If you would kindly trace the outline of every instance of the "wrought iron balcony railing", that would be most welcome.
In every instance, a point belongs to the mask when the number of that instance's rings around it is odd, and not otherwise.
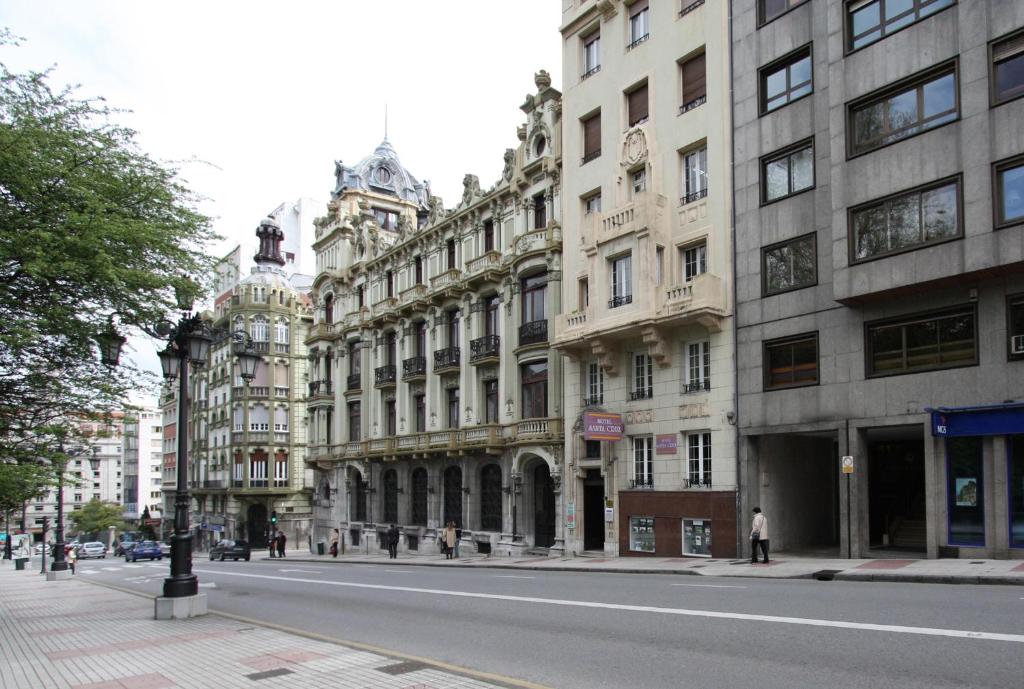
[[[640,400],[649,399],[653,398],[653,390],[650,388],[644,388],[646,389],[641,389],[630,392],[630,400]]]
[[[361,376],[359,373],[347,375],[346,386],[346,390],[350,391],[357,390],[361,389]]]
[[[630,480],[630,487],[634,489],[652,489],[654,486],[653,476],[648,476],[644,477],[638,477]]]
[[[496,335],[486,335],[486,336],[472,340],[470,344],[471,348],[471,355],[470,360],[473,361],[494,357],[498,357],[500,352],[500,336]]]
[[[628,294],[624,295],[616,296],[609,300],[608,305],[609,309],[617,308],[621,306],[631,304],[632,302],[632,294]]]
[[[692,381],[685,384],[683,392],[687,393],[706,391],[710,391],[710,379],[706,378],[702,380]]]
[[[375,385],[379,386],[382,385],[394,384],[397,379],[397,368],[393,363],[375,368]]]
[[[459,347],[450,347],[434,351],[434,367],[435,371],[451,368],[458,368],[461,364],[461,353]]]
[[[419,356],[406,359],[403,362],[403,379],[416,378],[414,377],[425,376],[427,367],[427,362],[426,357]]]
[[[547,319],[529,322],[524,324],[519,327],[519,345],[522,346],[533,344],[548,342],[548,336]]]

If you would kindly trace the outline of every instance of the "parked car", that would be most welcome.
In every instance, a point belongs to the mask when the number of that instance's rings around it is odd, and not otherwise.
[[[86,542],[79,547],[77,554],[79,559],[95,558],[105,558],[107,551],[106,546],[101,542]]]
[[[45,547],[47,555],[52,555],[52,543],[37,543],[34,549],[34,553],[38,555],[42,553]]]
[[[161,541],[158,544],[160,548],[163,555],[169,556],[171,552],[171,546],[169,543]]]
[[[139,559],[162,560],[163,554],[158,544],[153,541],[142,541],[135,544],[131,549],[126,552],[125,557],[126,561],[134,562]]]
[[[114,547],[114,556],[124,556],[138,542],[126,539],[118,541]]]
[[[219,559],[223,561],[230,558],[236,561],[242,559],[249,561],[251,557],[251,549],[248,541],[227,539],[219,542],[212,546],[210,550],[210,560],[214,560]]]

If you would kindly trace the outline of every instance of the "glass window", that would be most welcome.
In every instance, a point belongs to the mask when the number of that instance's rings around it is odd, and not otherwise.
[[[548,365],[546,360],[525,364],[520,367],[523,399],[523,404],[522,418],[543,418],[547,416],[547,397]]]
[[[710,389],[710,341],[689,343],[687,347],[686,392],[692,392]]]
[[[682,103],[680,107],[680,113],[690,110],[706,102],[706,53],[701,54],[687,60],[680,64],[682,96]]]
[[[816,235],[812,233],[807,235],[762,249],[762,258],[763,292],[765,296],[816,284]]]
[[[448,427],[452,429],[459,429],[459,388],[448,388],[446,393],[447,397]]]
[[[1008,464],[1010,529],[1010,547],[1024,548],[1024,433],[1007,436],[1008,451],[1009,449]]]
[[[539,275],[524,278],[521,282],[522,310],[521,320],[522,324],[545,320],[545,299],[548,276],[544,273]]]
[[[485,252],[491,251],[496,249],[495,234],[495,225],[494,220],[488,220],[484,222],[484,248]]]
[[[485,423],[491,424],[499,422],[499,412],[498,383],[497,379],[484,382],[485,402]]]
[[[800,144],[794,149],[770,156],[762,162],[762,202],[771,202],[810,188],[814,185],[813,141],[807,141]]]
[[[653,487],[653,454],[654,440],[653,436],[637,436],[632,438],[633,450],[633,458],[632,487]]]
[[[601,156],[601,126],[600,111],[581,121],[583,134],[583,156],[581,165]]]
[[[637,88],[627,94],[627,105],[629,126],[634,126],[644,122],[648,119],[649,114],[648,103],[648,89],[646,84]]]
[[[852,209],[850,213],[851,222],[852,262],[868,260],[961,236],[962,230],[958,212],[959,190],[959,179],[929,187],[918,189]]]
[[[867,100],[850,106],[850,155],[857,155],[912,136],[956,120],[958,116],[957,79],[954,66],[947,65],[940,74],[931,74],[905,86],[900,86],[879,97],[872,96]]]
[[[711,547],[712,533],[711,520],[701,519],[683,519],[682,554],[687,556],[712,557]]]
[[[761,113],[770,112],[812,92],[812,64],[809,45],[760,70],[761,100]]]
[[[619,257],[612,260],[612,292],[609,308],[613,308],[632,303],[631,258],[631,254]]]
[[[818,380],[818,337],[816,333],[764,343],[764,389],[769,390],[817,384]]]
[[[954,0],[854,0],[847,3],[847,48],[853,50],[871,44],[898,30],[906,27],[938,11],[954,4]]]
[[[630,550],[634,552],[644,552],[655,553],[655,519],[652,517],[630,517]]]
[[[957,311],[866,325],[868,346],[867,359],[867,373],[869,377],[973,365],[977,363],[976,316],[973,306]]]
[[[706,146],[691,151],[683,155],[683,196],[681,200],[683,204],[690,203],[706,196],[708,188],[707,171],[707,150]]]
[[[687,434],[687,442],[688,454],[686,487],[691,488],[699,487],[712,488],[712,459],[711,432],[706,432]]]
[[[348,407],[349,435],[349,441],[356,441],[360,440],[361,422],[361,402],[349,402]]]
[[[1024,95],[1024,32],[1019,32],[1014,35],[993,44],[991,49],[992,53],[993,72],[992,76],[993,102],[997,104],[1017,98]]]
[[[645,353],[636,353],[632,356],[633,370],[633,385],[631,395],[631,400],[644,399],[648,399],[653,397],[653,370],[652,361],[650,355]]]
[[[415,425],[415,431],[420,433],[425,432],[426,428],[425,394],[419,394],[414,397]]]
[[[600,193],[592,194],[584,199],[584,213],[589,214],[602,211],[602,197]]]
[[[689,282],[707,271],[706,256],[706,244],[702,243],[684,249],[683,254],[684,281]]]
[[[533,197],[534,216],[533,229],[545,229],[547,221],[546,216],[546,204],[544,194],[540,193]]]
[[[600,33],[595,33],[583,39],[584,43],[584,71],[580,79],[585,79],[599,71],[601,67],[600,52]]]
[[[604,382],[603,377],[603,370],[598,362],[589,362],[587,370],[587,386],[588,393],[587,400],[587,404],[603,404],[603,386]]]
[[[1009,339],[1010,359],[1024,359],[1024,295],[1016,295],[1007,299],[1007,314]]]
[[[997,227],[1014,224],[1024,221],[1024,158],[1018,158],[1013,160],[998,164],[995,168],[996,174],[996,223]]]
[[[790,9],[803,3],[806,0],[758,0],[759,19],[759,23],[762,24],[769,22]]]
[[[647,0],[639,0],[629,7],[629,38],[630,42],[627,48],[632,48],[646,40],[649,36],[649,9]]]
[[[646,189],[646,169],[641,169],[631,173],[631,186],[632,194],[635,195],[645,191]]]
[[[960,437],[946,439],[948,484],[947,491],[949,523],[948,537],[950,545],[985,546],[983,471],[983,441],[981,437]]]

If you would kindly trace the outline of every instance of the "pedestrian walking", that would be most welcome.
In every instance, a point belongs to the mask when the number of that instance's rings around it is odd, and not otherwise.
[[[389,555],[389,559],[397,559],[397,549],[400,537],[399,530],[395,524],[391,524],[387,532],[387,543]]]
[[[65,550],[65,558],[70,569],[73,575],[76,574],[77,552],[75,548],[69,545]]]
[[[279,533],[277,540],[277,545],[278,557],[283,558],[285,557],[286,544],[287,540],[285,533],[283,531]]]
[[[446,559],[453,559],[454,549],[457,542],[456,537],[456,531],[454,521],[449,521],[447,526],[444,531],[443,538],[444,538]]]
[[[763,555],[763,564],[769,564],[769,544],[767,519],[759,507],[754,507],[753,512],[754,516],[752,522],[750,537],[751,541],[751,564],[757,564],[757,552],[759,547]]]
[[[455,535],[454,556],[457,560],[460,556],[460,544],[462,536],[462,530],[460,526],[456,526],[455,531]]]
[[[337,557],[338,553],[340,538],[340,533],[338,528],[335,528],[332,535],[330,545],[329,551],[332,557]]]

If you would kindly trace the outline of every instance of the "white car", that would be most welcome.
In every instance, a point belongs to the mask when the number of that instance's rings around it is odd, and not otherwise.
[[[44,546],[48,555],[52,553],[52,543],[37,543],[34,549],[34,553],[38,555],[43,553]]]
[[[105,558],[107,550],[106,546],[100,542],[85,542],[78,550],[78,559],[97,558]]]

